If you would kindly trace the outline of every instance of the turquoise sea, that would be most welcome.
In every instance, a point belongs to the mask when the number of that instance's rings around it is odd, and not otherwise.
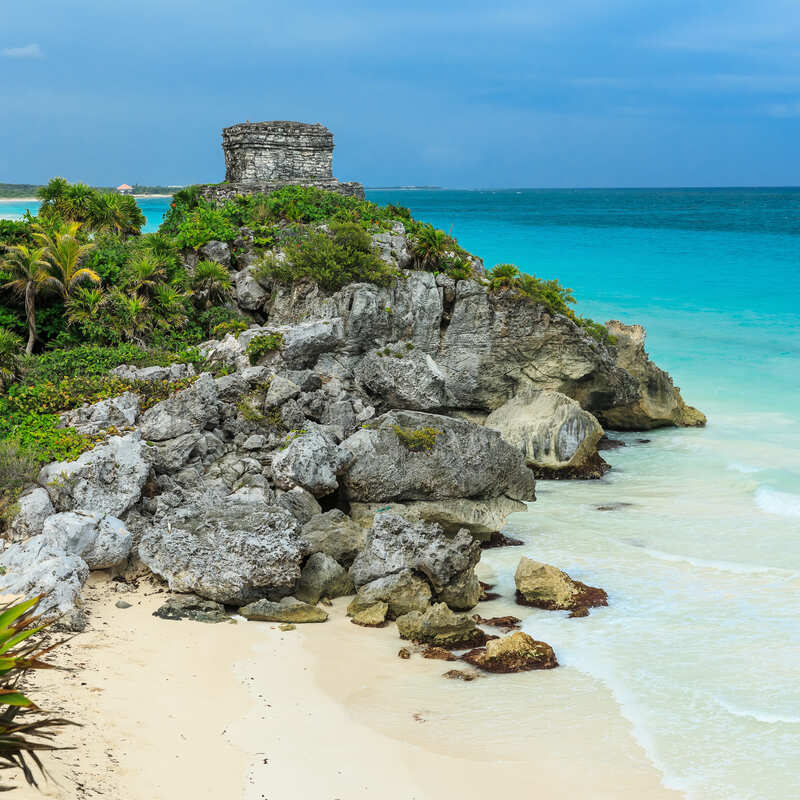
[[[369,191],[370,200],[406,204],[416,216],[452,232],[467,249],[483,257],[487,265],[510,261],[545,278],[556,277],[576,292],[578,311],[601,321],[613,318],[645,325],[650,356],[671,373],[687,401],[709,415],[708,428],[620,435],[628,446],[604,453],[614,470],[597,482],[539,482],[537,502],[511,520],[510,531],[526,540],[526,548],[486,551],[483,560],[496,573],[502,593],[513,594],[513,571],[521,553],[561,566],[575,577],[608,590],[611,605],[579,621],[535,609],[525,619],[525,630],[553,645],[565,670],[577,670],[611,691],[666,785],[702,800],[786,800],[800,796],[800,508],[800,189]],[[142,201],[150,230],[157,227],[168,200]],[[24,203],[1,203],[0,215],[23,213]],[[531,679],[531,713],[535,713],[536,681]],[[597,510],[617,503],[615,511]]]

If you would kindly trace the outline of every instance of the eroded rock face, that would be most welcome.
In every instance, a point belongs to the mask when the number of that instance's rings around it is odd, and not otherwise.
[[[424,612],[430,604],[432,596],[431,588],[427,581],[410,570],[406,569],[374,580],[360,586],[356,595],[348,606],[348,614],[354,615],[365,609],[372,607],[375,603],[384,602],[388,605],[384,618],[394,619],[412,611]]]
[[[72,462],[54,462],[45,466],[40,472],[38,481],[48,492],[54,507],[57,511],[69,511],[77,508],[86,509],[116,517],[120,517],[140,500],[142,490],[149,472],[140,433],[137,431],[122,437],[112,437]]]
[[[200,376],[193,384],[147,410],[141,417],[139,427],[142,436],[145,440],[159,442],[212,427],[219,422],[219,399],[217,386],[212,376],[206,373]]]
[[[354,585],[347,571],[330,556],[320,552],[310,556],[303,567],[297,589],[294,596],[299,600],[311,604],[316,604],[323,597],[331,599],[354,593]]]
[[[630,402],[602,411],[599,415],[602,421],[608,428],[616,430],[644,430],[667,426],[701,427],[706,424],[706,416],[697,409],[686,404],[670,376],[651,362],[644,349],[645,331],[641,325],[626,325],[617,321],[609,321],[606,325],[609,331],[617,340],[617,364],[628,372],[638,383],[638,397]]]
[[[86,617],[81,600],[80,593],[89,573],[89,567],[78,555],[68,554],[43,535],[39,534],[21,543],[13,544],[0,555],[0,568],[3,572],[2,579],[4,593],[23,596],[29,598],[39,594],[45,595],[36,610],[46,620],[58,618],[60,624],[74,631],[84,630],[86,623]]]
[[[444,596],[457,608],[469,608],[477,603],[480,593],[473,571],[480,558],[480,546],[464,529],[453,537],[446,536],[440,527],[419,522],[413,523],[396,515],[385,513],[377,516],[368,535],[365,546],[353,563],[350,573],[357,588],[386,576],[411,570],[426,578],[435,595]]]
[[[492,498],[504,495],[517,500],[534,500],[535,481],[519,450],[504,442],[498,433],[462,420],[419,412],[394,411],[383,415],[345,440],[341,446],[352,454],[352,462],[341,481],[347,496],[351,501],[370,502],[416,500],[437,500],[453,498]],[[414,434],[429,428],[432,442],[416,450],[401,440],[402,434]]]
[[[106,514],[79,510],[52,515],[44,522],[42,534],[55,548],[80,557],[85,561],[90,570],[99,569],[107,569],[123,564],[130,554],[134,538],[122,521]]]
[[[308,553],[325,553],[344,566],[349,567],[366,542],[367,530],[337,508],[311,517],[303,526],[301,536]]]
[[[135,393],[127,392],[119,396],[99,401],[91,405],[86,404],[76,409],[66,412],[61,415],[62,422],[66,425],[74,428],[80,433],[87,435],[95,435],[112,427],[119,429],[126,429],[134,424],[139,414],[139,397]]]
[[[483,670],[498,673],[509,673],[540,669],[549,669],[559,666],[551,645],[535,640],[523,631],[517,631],[506,637],[489,641],[484,648],[473,650],[462,656],[463,660]]]
[[[319,426],[314,426],[291,435],[291,440],[285,448],[276,453],[272,460],[273,475],[276,483],[280,488],[289,489],[295,486],[301,486],[316,497],[322,497],[336,490],[339,484],[337,478],[346,468],[352,459],[351,454],[345,449],[338,446],[335,441]]]
[[[569,477],[599,477],[603,472],[596,446],[605,432],[592,414],[582,409],[577,402],[558,392],[528,390],[513,398],[491,413],[484,422],[486,426],[498,431],[505,441],[520,449],[524,453],[526,461],[540,477],[548,477],[553,473]]]
[[[139,546],[139,556],[150,570],[166,579],[172,591],[193,593],[218,602],[242,605],[264,597],[280,597],[289,594],[300,576],[300,565],[302,558],[298,522],[279,506],[225,505],[220,509],[201,510],[196,517],[168,525],[163,523],[154,525],[148,529]]]
[[[449,405],[446,387],[446,376],[430,355],[416,350],[413,344],[400,342],[392,346],[373,350],[366,354],[355,371],[355,377],[360,386],[376,398],[383,407],[424,411],[443,408]]]
[[[10,526],[10,540],[15,541],[21,541],[41,533],[45,520],[55,512],[49,495],[45,489],[36,487],[20,497],[17,503],[18,511]]]
[[[437,603],[429,608],[423,613],[416,611],[398,617],[397,622],[398,631],[401,638],[416,642],[457,649],[463,647],[473,647],[483,645],[486,641],[486,634],[478,628],[475,623],[468,615],[455,613],[449,609],[445,603]]]
[[[570,610],[607,605],[607,596],[604,590],[584,584],[571,578],[564,572],[553,566],[522,557],[515,574],[515,582],[517,589],[517,603],[552,610]]]

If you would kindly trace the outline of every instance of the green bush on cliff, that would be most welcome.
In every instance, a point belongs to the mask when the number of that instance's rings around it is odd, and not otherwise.
[[[430,452],[435,446],[437,437],[441,434],[441,431],[432,427],[425,427],[417,429],[407,428],[398,425],[394,425],[392,429],[402,445],[411,452]]]
[[[238,232],[224,209],[217,208],[202,200],[196,207],[185,213],[178,225],[173,237],[175,244],[180,248],[198,248],[213,240],[229,242],[236,238]]]
[[[258,360],[265,354],[280,349],[283,343],[283,335],[277,331],[272,333],[255,336],[248,344],[245,353],[249,358],[251,364],[257,364]]]

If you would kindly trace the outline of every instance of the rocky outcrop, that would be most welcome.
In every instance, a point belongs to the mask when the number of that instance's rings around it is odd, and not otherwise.
[[[424,612],[414,611],[397,618],[397,626],[400,637],[415,642],[456,649],[480,646],[486,642],[487,638],[486,634],[478,628],[468,615],[455,613],[449,609],[445,603],[436,603]]]
[[[135,423],[139,413],[139,396],[132,392],[125,392],[124,394],[89,405],[84,405],[61,415],[62,422],[66,425],[74,428],[80,433],[87,435],[95,435],[112,427],[120,430],[127,429]]]
[[[489,641],[484,648],[472,650],[462,656],[463,660],[485,671],[497,673],[509,673],[541,669],[549,669],[559,666],[551,645],[535,640],[523,631],[517,631],[506,637]]]
[[[341,481],[347,497],[353,501],[437,500],[455,498],[495,498],[503,495],[518,500],[534,499],[534,479],[520,452],[502,440],[498,433],[462,420],[419,412],[394,411],[383,415],[345,440],[341,446],[352,455],[352,462]]]
[[[310,556],[303,567],[295,596],[298,600],[311,604],[316,604],[322,598],[332,599],[338,597],[351,594],[355,591],[353,582],[347,571],[330,556],[324,553],[319,552]]]
[[[116,436],[80,455],[75,461],[50,463],[42,469],[38,478],[39,483],[46,488],[56,511],[69,511],[75,509],[87,509],[119,518],[141,499],[141,493],[150,469],[145,457],[145,449],[140,433],[136,431],[121,437]]]
[[[90,569],[80,556],[66,552],[40,533],[24,542],[12,544],[0,556],[0,567],[4,594],[31,597],[40,594],[44,596],[36,609],[44,620],[57,620],[62,626],[75,631],[84,630],[87,621],[80,594]]]
[[[309,518],[303,526],[301,534],[305,549],[311,553],[325,553],[344,566],[349,567],[366,542],[367,530],[337,508],[324,513],[319,513]]]
[[[127,560],[132,548],[133,538],[121,520],[103,513],[79,511],[54,514],[45,521],[42,532],[43,537],[55,547],[69,554],[80,556],[86,563],[90,570],[111,568],[124,564]]]
[[[158,442],[173,439],[183,435],[213,427],[219,420],[219,399],[217,386],[211,375],[204,373],[193,384],[144,412],[139,423],[139,429],[145,440]]]
[[[45,520],[55,512],[49,495],[46,490],[40,487],[36,487],[22,495],[17,502],[17,512],[11,523],[8,538],[12,541],[21,541],[41,533]]]
[[[280,598],[291,593],[300,575],[302,552],[299,539],[299,526],[292,516],[279,507],[242,504],[203,511],[179,524],[154,525],[148,529],[139,546],[139,554],[144,564],[153,572],[167,580],[172,591],[193,593],[205,598],[228,604],[242,605],[264,597]]]
[[[351,615],[351,621],[355,624],[365,627],[380,627],[385,623],[389,607],[388,603],[382,602],[377,602],[373,604],[353,611]]]
[[[440,527],[419,522],[413,523],[399,516],[383,513],[376,518],[368,535],[364,549],[359,553],[350,570],[354,583],[359,588],[380,578],[410,570],[426,579],[434,595],[443,599],[452,607],[459,609],[470,608],[476,604],[480,593],[473,570],[480,557],[480,546],[464,529],[453,537],[446,536]]]
[[[618,321],[609,321],[606,326],[610,334],[616,338],[617,364],[635,379],[638,385],[638,396],[630,402],[602,410],[599,415],[604,425],[614,430],[643,430],[667,426],[699,427],[706,424],[706,416],[697,409],[686,404],[670,376],[651,361],[644,349],[645,329],[640,325],[626,325]]]
[[[521,450],[528,464],[539,478],[565,477],[600,477],[607,467],[597,451],[597,445],[604,433],[596,418],[572,399],[558,392],[528,390],[516,396],[494,411],[486,418],[484,425],[499,432],[503,439]]]
[[[524,557],[519,562],[515,577],[517,603],[552,610],[570,610],[607,605],[607,595],[604,590],[584,584],[571,578],[564,572],[555,567]]]
[[[360,586],[357,593],[348,606],[347,613],[352,617],[379,602],[388,604],[384,618],[395,619],[413,611],[424,612],[431,604],[432,592],[428,581],[417,575],[411,569],[405,569],[398,572],[381,577]]]

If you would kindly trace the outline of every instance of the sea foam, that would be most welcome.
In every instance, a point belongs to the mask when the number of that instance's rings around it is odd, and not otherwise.
[[[787,517],[800,517],[800,495],[793,494],[776,490],[766,486],[762,486],[756,492],[755,497],[756,505],[765,513]]]

